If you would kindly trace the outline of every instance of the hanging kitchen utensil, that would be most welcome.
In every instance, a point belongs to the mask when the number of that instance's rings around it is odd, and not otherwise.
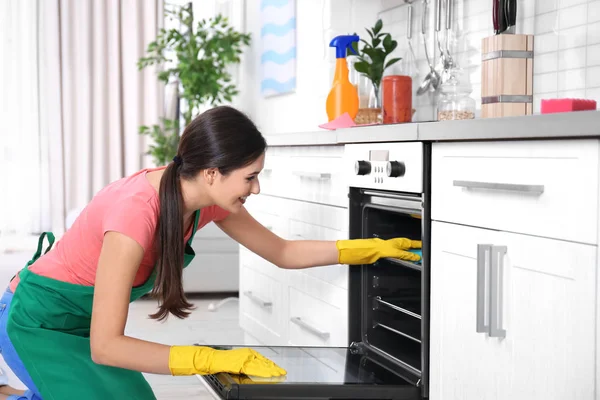
[[[435,33],[437,45],[440,54],[437,68],[436,69],[439,73],[443,73],[447,68],[446,56],[441,44],[440,36],[441,28],[441,24],[442,4],[441,0],[436,0],[435,13],[436,20]]]
[[[428,53],[427,46],[427,39],[425,35],[425,29],[426,13],[428,0],[423,0],[423,5],[421,34],[423,39],[424,45],[425,54],[428,64],[430,68],[430,72],[426,76],[417,91],[417,95],[421,95],[425,93],[429,90],[436,91],[439,85],[440,75],[434,68],[432,64]]]
[[[499,34],[499,23],[498,18],[499,4],[499,0],[492,0],[493,4],[492,13],[493,22],[494,34]]]
[[[416,58],[412,44],[412,28],[413,12],[412,5],[410,2],[407,8],[408,8],[407,39],[408,49],[405,56],[402,61],[403,63],[403,73],[414,78],[417,74],[418,68],[416,64]]]
[[[517,6],[517,0],[504,0],[506,9],[505,11],[506,25],[506,29],[504,33],[511,34],[516,34],[516,28]]]
[[[450,41],[452,37],[452,22],[453,0],[447,0],[446,3],[446,49],[447,65],[447,69],[454,68],[455,64],[450,52]]]
[[[500,34],[505,33],[505,32],[507,28],[507,18],[506,14],[507,6],[506,7],[507,0],[498,0],[497,19],[498,26],[498,30],[496,34]]]

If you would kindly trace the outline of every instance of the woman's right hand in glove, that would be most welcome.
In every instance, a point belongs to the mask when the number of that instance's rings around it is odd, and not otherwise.
[[[249,348],[243,348],[227,350],[217,350],[210,347],[200,346],[172,346],[170,350],[169,363],[169,369],[173,375],[197,375],[214,374],[220,372],[224,372],[236,374],[242,374],[267,378],[286,375],[286,371],[278,366],[272,361],[266,358],[254,350]]]

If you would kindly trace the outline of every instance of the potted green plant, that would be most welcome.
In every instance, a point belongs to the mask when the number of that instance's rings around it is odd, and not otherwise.
[[[397,41],[393,40],[390,33],[382,32],[383,26],[382,20],[380,18],[371,29],[365,28],[370,37],[370,42],[361,39],[362,46],[360,48],[356,42],[352,46],[353,51],[349,48],[346,55],[353,58],[350,59],[354,69],[362,76],[367,79],[369,86],[359,85],[359,91],[368,93],[358,93],[360,97],[364,98],[366,94],[369,98],[368,105],[361,101],[359,112],[356,118],[356,123],[369,123],[380,122],[381,109],[380,86],[385,70],[402,59],[401,57],[393,58],[386,61],[387,57],[397,48]]]
[[[179,22],[181,29],[161,29],[158,34],[156,40],[148,44],[145,57],[139,58],[138,69],[157,64],[165,66],[158,74],[158,79],[166,84],[177,84],[179,88],[184,126],[188,125],[201,106],[209,105],[213,106],[232,101],[238,92],[228,68],[239,63],[244,47],[250,45],[252,35],[238,32],[229,25],[229,21],[219,14],[212,18],[199,20],[195,25],[192,7],[190,3],[183,6],[173,6],[173,9],[165,9],[165,14]],[[150,136],[153,142],[149,147],[148,154],[152,156],[157,165],[165,165],[176,155],[180,134],[180,119],[170,120],[162,117],[160,125],[144,126],[139,127],[139,133]]]

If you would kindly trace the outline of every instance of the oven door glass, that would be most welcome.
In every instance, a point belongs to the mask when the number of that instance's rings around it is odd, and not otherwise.
[[[397,371],[393,371],[349,348],[321,347],[308,347],[238,346],[212,346],[216,348],[228,349],[239,347],[250,347],[276,363],[287,371],[287,376],[276,378],[263,378],[223,373],[212,375],[198,376],[214,395],[224,399],[305,399],[316,398],[323,399],[333,398],[356,399],[420,399],[420,389],[413,383],[403,378]]]

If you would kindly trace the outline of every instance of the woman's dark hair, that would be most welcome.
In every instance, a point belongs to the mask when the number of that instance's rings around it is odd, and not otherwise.
[[[183,220],[184,216],[183,202],[180,181],[195,178],[200,171],[209,168],[217,168],[221,174],[226,175],[232,171],[251,164],[263,154],[266,148],[266,141],[251,120],[241,112],[229,106],[220,106],[206,111],[195,118],[185,129],[180,139],[176,158],[166,168],[160,182],[159,194],[160,210],[156,235],[157,262],[156,266],[157,274],[152,293],[159,301],[159,310],[151,318],[162,320],[170,313],[180,318],[186,318],[193,307],[187,300],[183,290],[182,277],[185,245]]]

